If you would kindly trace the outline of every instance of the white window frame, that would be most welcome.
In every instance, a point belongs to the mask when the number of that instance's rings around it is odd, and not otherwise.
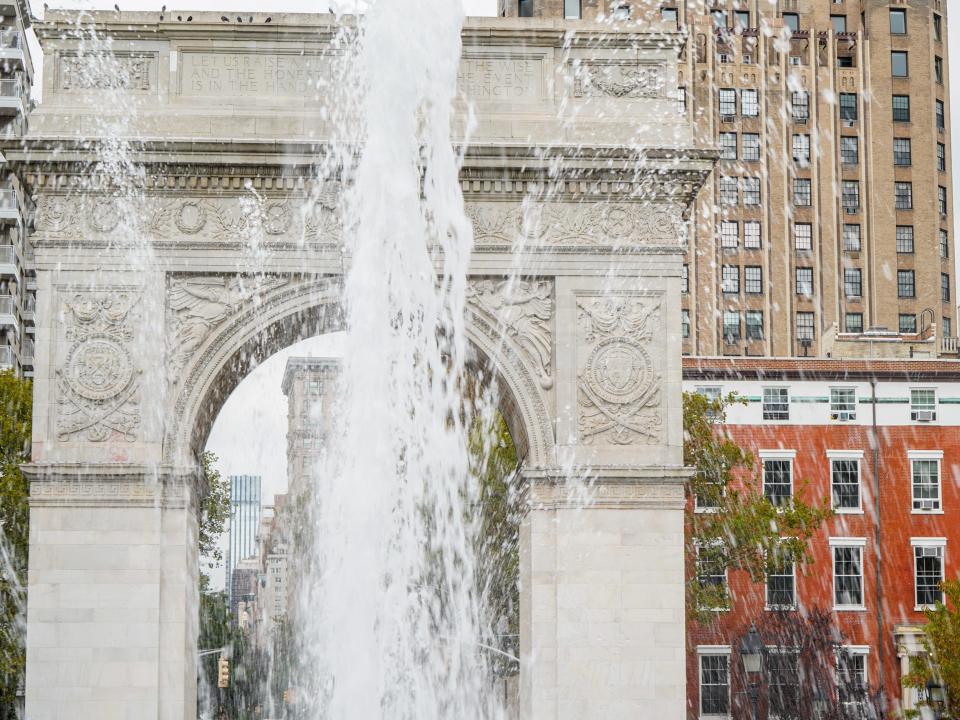
[[[915,601],[914,610],[919,612],[936,607],[930,604],[921,605],[916,603],[918,586],[917,585],[916,548],[939,548],[941,551],[941,583],[946,577],[946,561],[945,550],[948,540],[944,537],[913,537],[911,540],[911,552],[913,568],[914,584],[914,597]],[[941,602],[943,599],[943,594],[941,590]]]
[[[730,612],[733,605],[729,582],[729,567],[724,567],[723,579],[723,584],[729,603],[726,607],[721,606],[719,607],[699,608],[700,610],[710,612]],[[699,578],[699,560],[701,545],[697,544],[696,548],[695,569],[695,578]],[[707,546],[718,546],[722,545],[722,540],[715,540],[704,544]]]
[[[862,537],[829,537],[828,542],[831,555],[832,577],[832,606],[834,611],[842,612],[849,611],[866,611],[865,600],[866,595],[864,559],[865,553],[866,539]],[[836,548],[857,548],[860,552],[861,604],[837,604],[836,581]]]
[[[944,514],[943,503],[943,481],[942,477],[943,463],[943,451],[933,450],[908,450],[909,479],[911,492],[911,514],[928,515]],[[913,466],[915,461],[935,461],[937,465],[937,490],[936,507],[930,510],[915,507],[917,500],[914,496],[914,471]]]
[[[863,656],[863,676],[862,678],[865,690],[869,688],[869,665],[868,661],[871,647],[863,645],[844,645],[839,648],[836,656],[835,671],[835,682],[838,694],[839,692],[839,679],[840,669],[839,664],[840,660],[839,655],[844,652],[849,655]]]
[[[863,514],[863,473],[862,475],[864,452],[860,450],[828,450],[826,452],[828,463],[830,476],[831,506],[835,514]],[[834,507],[832,490],[833,486],[833,462],[836,460],[857,460],[858,499],[858,508],[844,508]]]
[[[937,406],[938,402],[937,391],[936,387],[912,387],[910,390],[910,399],[911,421],[918,422],[929,422],[927,420],[919,421],[917,413],[924,411],[932,412],[932,418],[930,422],[936,422],[937,418]],[[925,403],[922,407],[915,403],[914,398],[914,393],[919,391],[932,392],[933,394],[932,411]]]
[[[797,564],[795,560],[791,560],[792,569],[793,585],[793,603],[790,605],[771,605],[769,595],[769,574],[765,574],[764,585],[765,611],[780,611],[789,610],[793,611],[797,610],[798,606],[797,597],[798,599],[797,576]]]
[[[726,720],[730,718],[731,714],[702,714],[702,683],[703,671],[701,657],[706,656],[727,656],[727,681],[728,699],[727,706],[732,709],[731,670],[731,647],[719,645],[703,645],[696,648],[698,658],[697,667],[698,676],[697,681],[697,715],[703,720]]]
[[[761,391],[761,417],[764,422],[785,423],[790,421],[790,388],[782,386],[764,386]],[[787,416],[785,419],[768,419],[762,416],[766,413],[765,407],[766,405],[766,393],[767,389],[786,390],[786,404],[787,408],[786,412]]]
[[[830,394],[830,415],[831,421],[843,423],[852,422],[856,420],[857,412],[857,405],[858,399],[856,386],[833,386],[829,388]],[[840,410],[835,410],[833,392],[842,390],[845,391],[853,391],[853,407],[852,411]],[[839,417],[843,413],[848,413],[847,417]]]
[[[765,464],[767,460],[778,461],[787,461],[789,466],[790,486],[790,502],[794,497],[794,486],[796,450],[790,449],[761,449],[757,452],[761,465],[761,491],[766,498],[765,485]],[[782,506],[776,506],[777,508],[782,510]]]

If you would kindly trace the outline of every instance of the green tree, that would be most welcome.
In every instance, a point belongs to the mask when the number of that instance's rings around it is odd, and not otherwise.
[[[219,541],[225,529],[225,525],[230,513],[230,491],[228,479],[223,477],[215,465],[219,458],[212,451],[206,451],[201,455],[202,488],[205,493],[201,502],[198,536],[199,556],[207,559],[207,567],[211,569],[219,566],[223,559],[223,553],[219,545]],[[201,570],[201,583],[205,586],[207,579],[205,574]]]
[[[684,463],[696,471],[688,486],[689,495],[700,508],[709,507],[711,512],[694,512],[694,503],[689,503],[686,518],[686,556],[690,569],[687,585],[687,610],[691,618],[701,623],[710,623],[716,616],[708,609],[729,607],[729,599],[725,585],[711,583],[705,570],[709,568],[717,575],[727,570],[743,570],[756,582],[764,580],[766,574],[786,562],[802,564],[810,561],[809,540],[825,519],[832,514],[828,500],[819,505],[806,504],[795,494],[789,503],[777,507],[764,496],[761,483],[755,472],[753,456],[721,431],[727,407],[740,401],[733,395],[715,399],[696,393],[683,393]]]
[[[0,719],[15,718],[17,686],[22,679],[25,666],[25,591],[29,535],[28,483],[19,466],[29,460],[30,450],[32,406],[32,385],[30,381],[19,378],[9,371],[0,372],[0,531],[0,653]]]
[[[943,713],[940,717],[946,720],[960,718],[960,580],[951,580],[943,583],[944,600],[924,612],[927,619],[922,642],[925,653],[912,657],[910,671],[902,680],[906,687],[925,689],[930,680],[943,687],[945,698]]]

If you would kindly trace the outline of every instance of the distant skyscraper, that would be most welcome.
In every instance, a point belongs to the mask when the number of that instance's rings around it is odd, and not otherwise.
[[[230,476],[230,511],[229,544],[226,561],[226,584],[230,608],[234,610],[233,570],[243,559],[257,557],[257,540],[261,511],[261,477],[248,475]]]

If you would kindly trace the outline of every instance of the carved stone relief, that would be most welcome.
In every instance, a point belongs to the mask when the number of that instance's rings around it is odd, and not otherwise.
[[[133,326],[138,322],[139,293],[120,288],[93,292],[72,292],[64,299],[62,308],[67,327],[66,336],[69,346],[65,359],[56,373],[58,393],[56,435],[60,441],[77,440],[96,442],[119,439],[129,442],[137,440],[141,420],[140,401],[141,370],[133,360],[129,348],[134,336]]]
[[[580,60],[574,62],[573,70],[574,86],[574,96],[579,97],[644,98],[658,98],[664,95],[666,84],[666,67],[662,64],[643,63],[627,60]]]
[[[111,53],[100,55],[63,55],[59,56],[58,79],[58,88],[65,91],[102,90],[108,89],[141,92],[150,91],[154,65],[156,58],[155,54],[134,54]]]
[[[487,313],[509,338],[514,340],[525,357],[539,374],[541,387],[547,390],[553,386],[552,353],[553,283],[548,280],[486,280],[471,281],[468,287],[468,303],[473,309]]]
[[[181,372],[189,359],[215,330],[249,303],[254,302],[261,295],[291,282],[289,277],[275,277],[259,278],[247,276],[224,277],[203,275],[169,278],[167,298],[168,377],[172,387],[177,385],[182,377]]]
[[[660,441],[662,432],[661,401],[661,377],[647,349],[660,322],[660,300],[636,296],[582,296],[577,299],[580,346],[578,361],[578,425],[581,442],[585,444],[603,444],[622,445],[639,443],[652,444]]]
[[[153,195],[143,198],[135,213],[121,212],[120,199],[99,195],[40,194],[37,200],[36,237],[37,244],[64,242],[104,243],[118,229],[121,215],[137,216],[139,235],[154,242],[170,242],[184,245],[242,243],[244,239],[260,235],[268,242],[298,246],[304,243],[338,245],[343,238],[336,197],[324,197],[311,201],[284,196],[178,197]],[[671,205],[630,202],[590,203],[545,203],[526,206],[517,202],[472,202],[465,207],[472,224],[478,249],[511,247],[518,243],[533,247],[624,248],[654,244],[677,246],[684,242],[686,227],[677,207]]]

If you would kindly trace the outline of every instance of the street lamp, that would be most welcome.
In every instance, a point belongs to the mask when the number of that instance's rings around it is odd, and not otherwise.
[[[764,648],[761,638],[754,624],[751,624],[750,631],[741,639],[740,650],[742,664],[749,681],[748,692],[752,707],[752,719],[757,720],[757,705],[760,681],[760,674],[763,668]]]
[[[815,683],[813,687],[812,696],[812,703],[813,717],[817,720],[821,720],[827,712],[829,700],[820,683]]]
[[[945,703],[946,697],[945,691],[942,685],[938,683],[935,679],[931,678],[926,683],[927,698],[936,719],[940,718],[942,714],[942,710]]]

